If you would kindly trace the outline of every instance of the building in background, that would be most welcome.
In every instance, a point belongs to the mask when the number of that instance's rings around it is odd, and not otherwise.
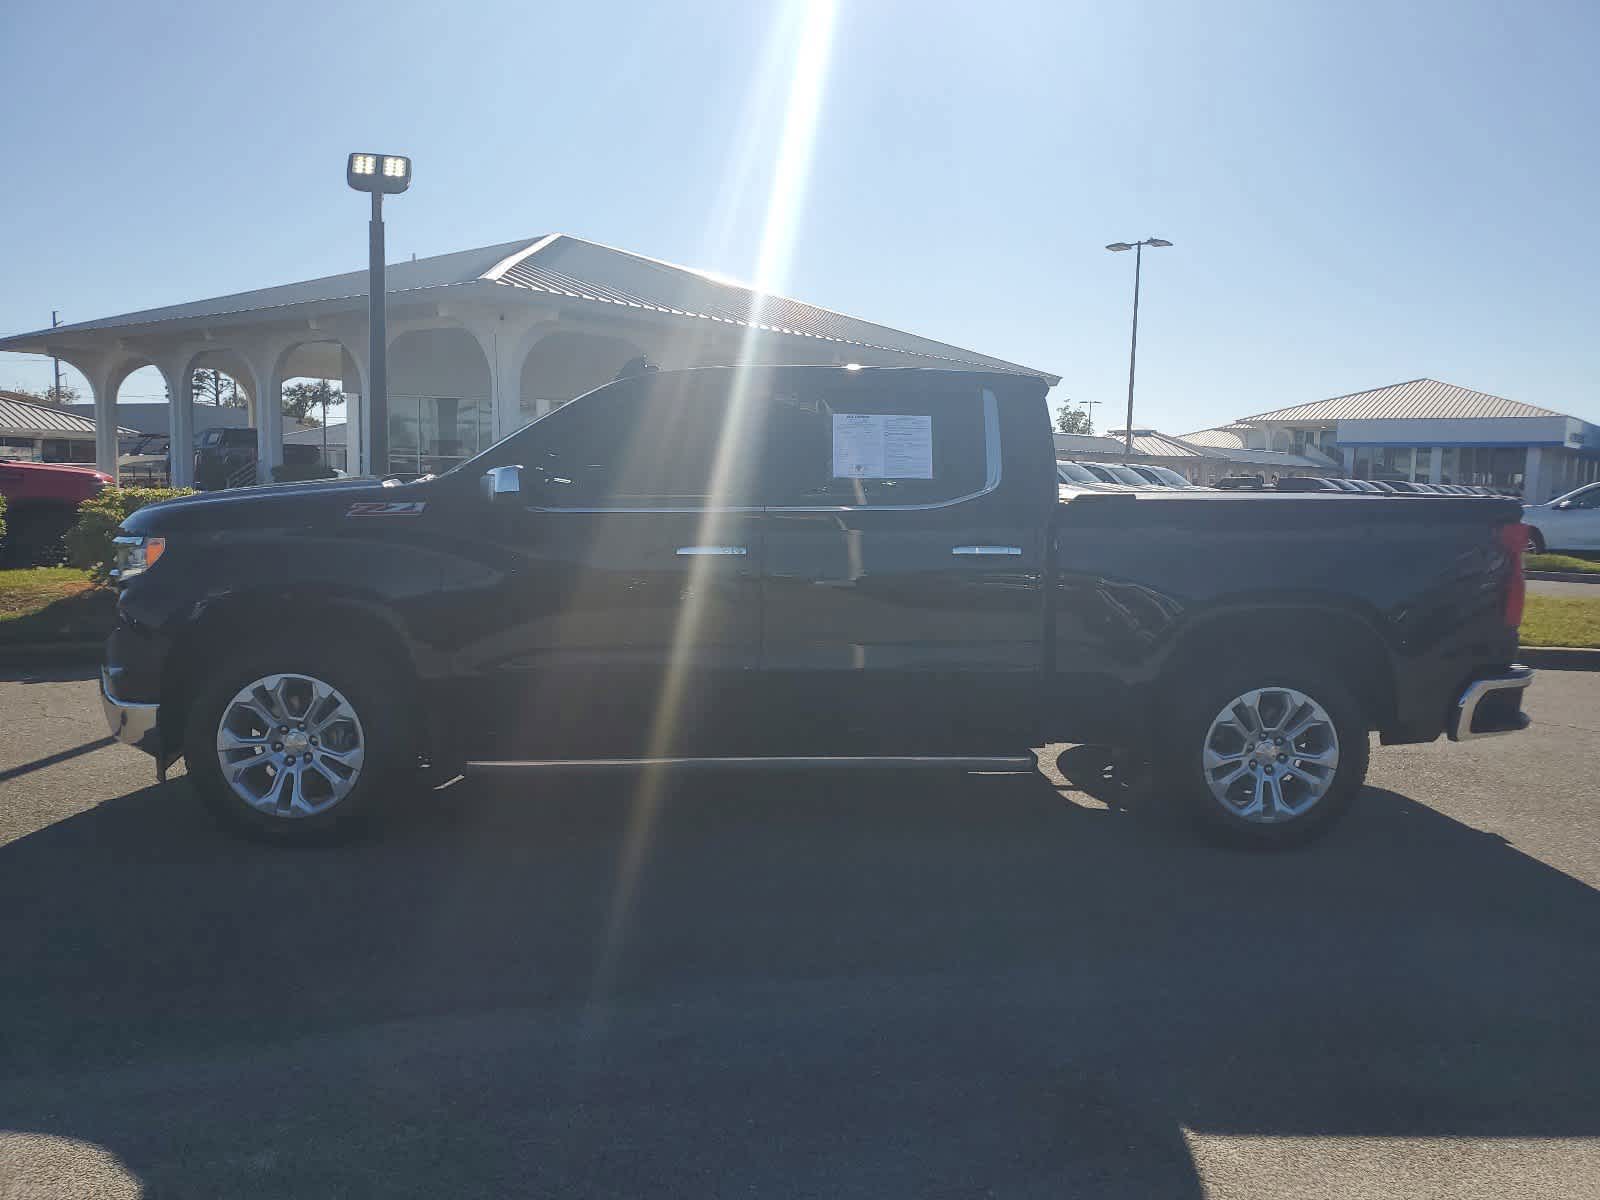
[[[308,445],[318,448],[325,465],[334,469],[348,471],[347,443],[347,423],[330,421],[325,430],[321,427],[308,427],[285,433],[284,445]],[[422,473],[419,467],[415,473]]]
[[[1126,444],[1121,429],[1102,435],[1054,434],[1057,459],[1115,463],[1127,462],[1167,467],[1197,484],[1210,484],[1223,477],[1243,475],[1260,475],[1264,481],[1288,475],[1338,475],[1338,464],[1320,453],[1299,454],[1250,448],[1203,446],[1146,428],[1135,428],[1132,455],[1125,455]]]
[[[119,402],[115,408],[115,419],[120,427],[145,435],[170,436],[171,405],[166,401]],[[251,416],[246,408],[203,404],[194,404],[193,409],[192,431],[196,435],[210,428],[248,428]],[[92,421],[95,414],[95,405],[89,401],[63,406],[68,410]]]
[[[1323,476],[1339,474],[1339,464],[1310,446],[1297,451],[1236,446],[1232,447],[1199,445],[1187,438],[1178,438],[1149,429],[1134,429],[1133,434],[1133,454],[1130,461],[1163,466],[1178,472],[1194,483],[1209,484],[1228,476],[1259,475],[1265,480],[1290,476]],[[1123,445],[1123,430],[1109,433],[1119,446]]]
[[[346,442],[352,471],[444,470],[554,407],[615,378],[620,367],[641,355],[662,369],[737,363],[896,365],[1001,370],[1059,382],[1055,375],[733,283],[719,277],[566,235],[550,235],[390,265],[386,271],[390,462],[372,465],[366,456],[367,300],[368,275],[362,271],[2,337],[0,350],[59,356],[86,375],[102,429],[96,457],[101,470],[117,471],[117,445],[112,430],[118,389],[133,370],[156,366],[174,400],[169,428],[174,444],[190,444],[199,407],[191,402],[195,368],[223,370],[236,381],[249,404],[249,425],[258,432],[257,461],[263,476],[283,461],[282,386],[294,378],[339,379],[346,401]],[[187,483],[192,465],[180,454],[172,462],[175,483]]]
[[[1054,439],[1057,460],[1120,461],[1124,448],[1122,442],[1105,435],[1055,433]]]
[[[1417,380],[1261,413],[1216,428],[1183,435],[1181,441],[1215,451],[1234,453],[1251,449],[1327,457],[1348,477],[1473,484],[1522,493],[1528,502],[1541,502],[1600,478],[1600,426],[1570,415],[1430,379]]]
[[[94,421],[66,407],[38,404],[9,392],[0,391],[0,457],[28,461],[93,464],[96,460],[96,427]],[[118,429],[118,435],[126,437],[136,436],[134,429]]]

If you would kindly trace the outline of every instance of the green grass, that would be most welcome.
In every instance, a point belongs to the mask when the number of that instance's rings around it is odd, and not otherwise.
[[[115,621],[115,594],[112,589],[95,584],[87,571],[64,567],[41,567],[0,571],[0,644],[9,644],[104,638]]]
[[[1590,557],[1553,553],[1525,554],[1524,564],[1525,569],[1543,571],[1593,573],[1600,574],[1600,557]]]
[[[1600,598],[1568,597],[1529,594],[1527,598],[1520,638],[1522,644],[1528,646],[1562,646],[1600,648]]]

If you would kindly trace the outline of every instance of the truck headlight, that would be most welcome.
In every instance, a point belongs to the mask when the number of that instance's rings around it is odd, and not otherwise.
[[[155,564],[165,552],[166,540],[161,537],[146,537],[124,535],[114,538],[116,554],[112,578],[124,581],[144,572]]]

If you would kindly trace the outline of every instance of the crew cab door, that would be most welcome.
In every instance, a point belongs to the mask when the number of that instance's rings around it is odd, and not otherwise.
[[[502,561],[497,580],[476,606],[461,710],[479,714],[460,735],[470,758],[620,758],[711,754],[738,750],[738,729],[747,711],[759,649],[762,542],[748,456],[742,458],[724,374],[642,376],[593,394],[540,420],[506,445],[508,465],[521,465],[522,493],[516,503],[485,506],[486,531]]]
[[[999,382],[990,377],[926,371],[794,372],[795,383],[775,394],[768,428],[766,556],[762,664],[766,701],[791,754],[969,755],[1018,753],[1033,744],[1044,650],[1042,604],[1044,526],[1055,504],[1053,454],[1040,395],[1036,453],[1005,454]],[[1005,466],[1013,461],[1037,468],[1007,481]]]

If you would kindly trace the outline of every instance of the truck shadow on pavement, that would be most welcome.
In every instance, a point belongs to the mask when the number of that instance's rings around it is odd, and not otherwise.
[[[463,785],[404,806],[380,837],[346,846],[285,852],[231,840],[204,823],[181,780],[131,793],[0,848],[0,1128],[102,1147],[151,1195],[466,1195],[1199,1196],[1192,1136],[1508,1138],[1600,1135],[1600,894],[1505,844],[1395,793],[1369,789],[1349,821],[1321,845],[1282,855],[1228,853],[1136,812],[1098,806],[1037,776],[846,778],[677,779],[641,814],[640,780],[571,778],[534,785]]]

